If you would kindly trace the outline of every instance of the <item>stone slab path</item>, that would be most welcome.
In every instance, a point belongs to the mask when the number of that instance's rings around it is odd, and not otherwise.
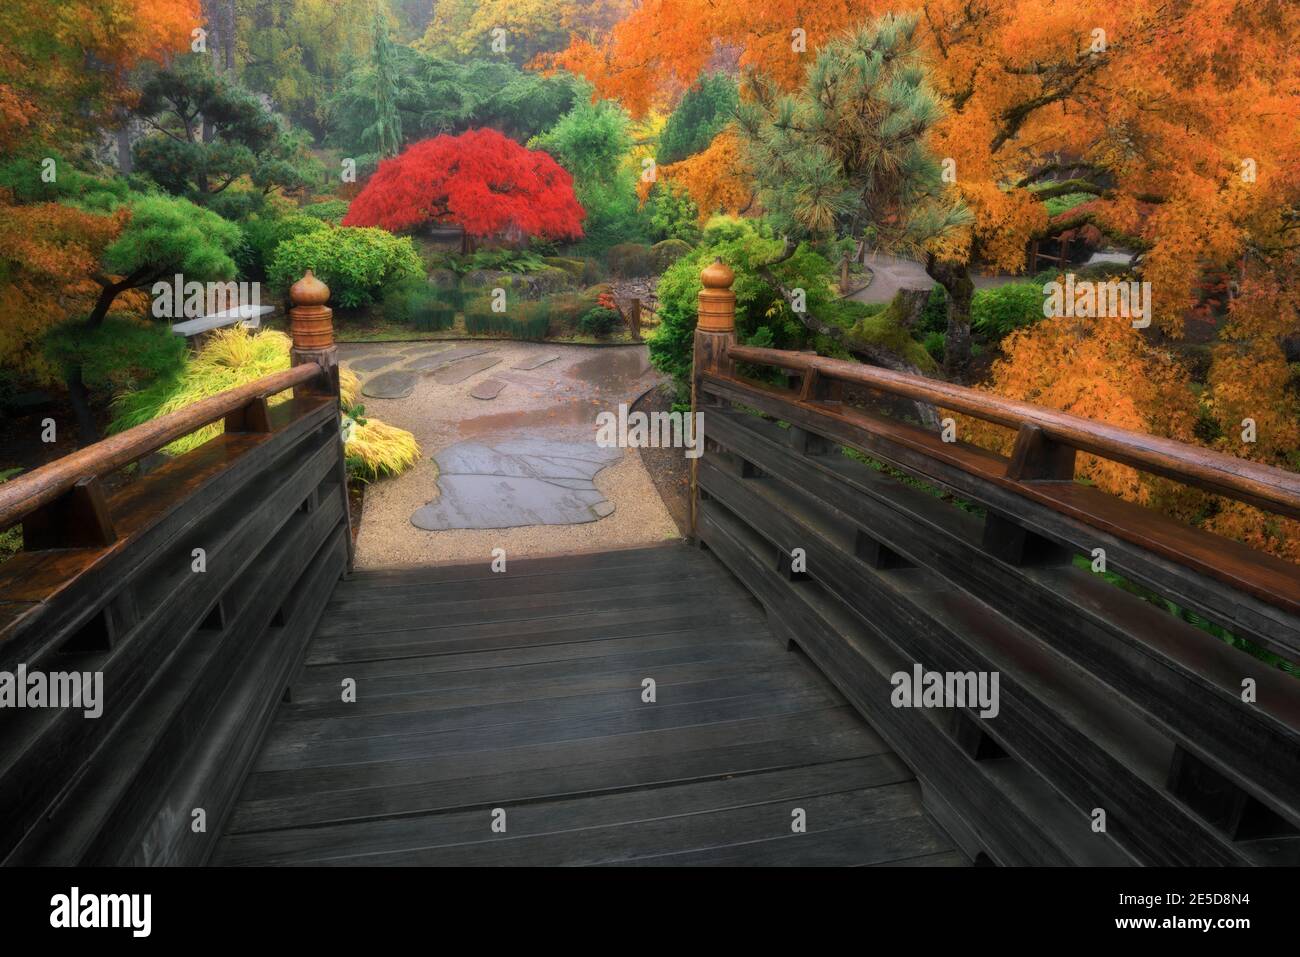
[[[493,400],[507,387],[507,383],[500,380],[491,378],[482,381],[470,391],[470,395],[475,398],[482,400]]]
[[[635,399],[664,380],[650,367],[646,346],[585,347],[553,343],[536,344],[501,340],[444,340],[423,342],[340,344],[340,360],[349,367],[358,359],[382,355],[401,357],[393,366],[383,366],[377,376],[398,372],[414,376],[413,392],[399,399],[366,398],[366,414],[413,433],[424,457],[399,478],[371,483],[366,490],[356,553],[358,569],[454,562],[492,561],[494,548],[503,548],[509,558],[646,546],[677,538],[679,533],[636,449],[599,450],[595,445],[596,416]],[[486,447],[517,463],[531,461],[527,447],[508,444],[524,441],[573,444],[586,449],[577,459],[603,464],[593,476],[590,465],[575,472],[557,469],[557,460],[541,471],[476,476],[454,457],[444,460],[444,453],[467,442]],[[460,528],[494,501],[490,493],[476,486],[482,481],[510,483],[507,501],[517,514],[490,513],[487,521],[500,527]],[[436,369],[468,364],[478,358],[494,364],[450,385],[437,380]],[[505,385],[490,402],[473,397],[492,379]],[[433,530],[412,523],[413,515],[427,508],[426,520],[446,527]],[[411,368],[423,358],[435,369]],[[546,524],[559,518],[574,520],[578,524]]]
[[[434,372],[451,364],[467,358],[482,355],[490,351],[490,347],[467,346],[469,347],[457,347],[428,354],[419,355],[407,364],[406,368],[416,371],[425,372]]]
[[[488,355],[481,357],[462,359],[443,367],[432,373],[431,378],[440,384],[447,385],[452,385],[460,383],[476,374],[494,366],[502,362],[499,357]]]
[[[560,357],[556,354],[542,354],[528,359],[513,366],[513,369],[527,371],[532,370],[555,361]]]
[[[362,387],[362,394],[368,397],[384,399],[402,399],[411,395],[414,390],[418,376],[412,372],[398,370],[383,373],[365,380]]]
[[[352,370],[358,373],[369,373],[404,360],[400,354],[389,354],[381,353],[360,358],[349,364]]]
[[[509,440],[490,445],[477,442],[457,443],[437,455],[440,497],[413,513],[411,522],[420,529],[491,529],[538,525],[569,525],[596,521],[613,513],[615,508],[593,484],[596,474],[622,457],[620,449],[602,449],[594,444],[527,439]]]

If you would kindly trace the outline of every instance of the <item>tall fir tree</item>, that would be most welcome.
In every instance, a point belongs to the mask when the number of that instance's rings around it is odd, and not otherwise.
[[[397,79],[395,57],[387,20],[378,4],[375,9],[373,25],[374,34],[373,73],[375,112],[375,122],[368,131],[375,144],[377,153],[383,158],[395,156],[400,152],[402,140],[401,121],[396,102],[397,92]]]

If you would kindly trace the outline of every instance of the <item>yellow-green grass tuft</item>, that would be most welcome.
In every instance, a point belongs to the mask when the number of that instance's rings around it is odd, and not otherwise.
[[[350,472],[362,481],[372,481],[397,475],[409,468],[420,458],[420,448],[411,432],[368,417],[357,423],[351,439],[344,448]]]
[[[213,333],[206,345],[190,358],[181,372],[154,382],[148,388],[119,397],[114,403],[115,416],[108,431],[119,432],[231,389],[289,368],[291,340],[283,333],[272,330],[249,331],[239,326]],[[412,433],[364,416],[365,425],[359,423],[344,450],[355,475],[367,481],[400,474],[417,461],[421,453]],[[221,433],[223,423],[217,422],[169,444],[163,451],[177,456],[191,450]],[[350,408],[360,394],[360,381],[349,368],[340,367],[341,404]],[[288,390],[270,398],[271,405],[287,400],[291,394]]]

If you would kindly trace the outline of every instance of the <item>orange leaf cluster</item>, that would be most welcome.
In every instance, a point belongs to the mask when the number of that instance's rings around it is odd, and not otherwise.
[[[1063,317],[1044,320],[1032,327],[1014,332],[1003,342],[1005,357],[994,363],[987,388],[997,394],[1126,428],[1192,442],[1198,407],[1185,372],[1168,353],[1150,347],[1125,319],[1086,319]],[[1088,455],[1081,455],[1075,475],[1129,500],[1151,504],[1155,487],[1133,468]],[[965,418],[960,430],[961,437],[1003,454],[1009,454],[1016,437],[1007,430],[978,420]]]
[[[726,129],[719,133],[704,151],[680,161],[658,168],[658,176],[685,189],[699,210],[701,224],[718,212],[736,214],[750,205],[753,198],[752,177],[748,173],[739,136],[733,129]],[[652,184],[643,181],[638,183],[638,193],[643,204]]]
[[[13,205],[0,193],[0,286],[0,366],[30,373],[36,378],[50,378],[58,371],[49,368],[40,348],[43,335],[51,326],[90,309],[100,288],[88,277],[98,271],[103,250],[117,236],[125,222],[125,211],[111,216],[88,213],[55,202],[20,206]]]
[[[0,8],[0,151],[13,151],[28,141],[76,140],[78,135],[103,123],[112,111],[129,103],[133,95],[127,83],[129,71],[144,60],[163,61],[168,55],[188,48],[193,30],[201,24],[200,0],[8,0]]]

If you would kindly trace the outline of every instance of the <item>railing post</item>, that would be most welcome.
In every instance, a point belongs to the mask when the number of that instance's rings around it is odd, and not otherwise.
[[[319,365],[326,375],[330,390],[337,400],[340,395],[340,380],[337,350],[333,334],[332,311],[327,305],[330,293],[328,286],[316,277],[310,269],[289,290],[292,306],[290,310],[292,346],[291,351],[291,365],[296,366],[310,362]],[[346,460],[342,444],[342,434],[340,428],[337,471],[346,527],[347,555],[347,575],[353,570],[354,552]]]
[[[697,325],[694,335],[691,397],[692,421],[700,421],[695,415],[707,404],[701,388],[701,376],[707,371],[727,376],[733,371],[728,352],[735,343],[735,313],[736,297],[731,288],[734,278],[734,272],[717,258],[701,272],[702,288],[698,296]],[[698,471],[699,457],[691,459],[690,474],[691,489],[690,506],[691,533],[696,536],[699,500]]]
[[[316,277],[310,269],[290,288],[289,294],[292,305],[290,311],[292,345],[291,352],[291,365],[295,366],[313,361],[327,373],[334,395],[339,395],[339,379],[337,349],[334,343],[332,319],[332,311],[327,305],[330,293],[328,286]]]

